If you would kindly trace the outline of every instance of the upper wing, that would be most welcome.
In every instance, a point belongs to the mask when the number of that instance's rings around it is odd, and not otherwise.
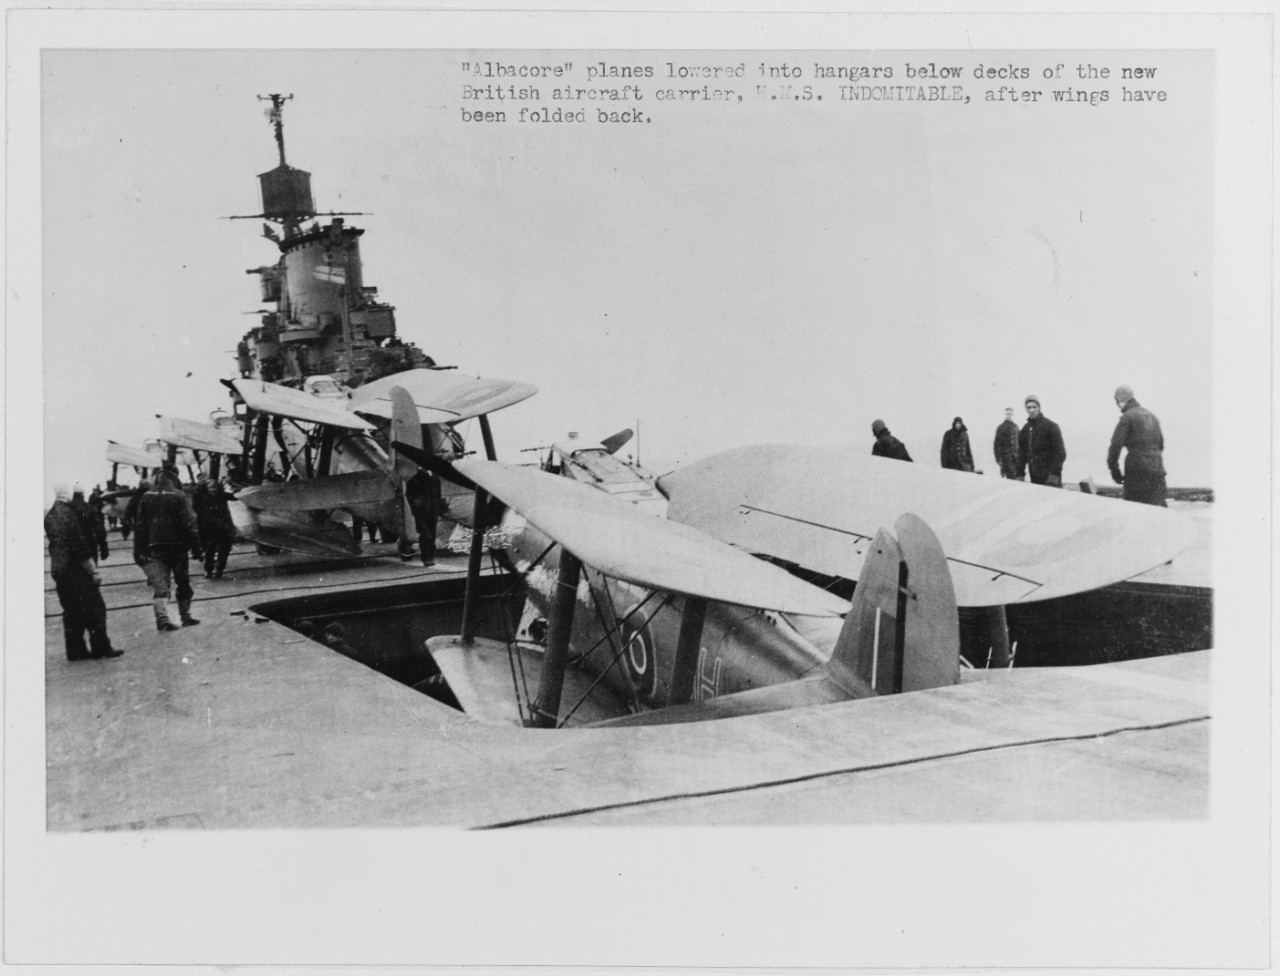
[[[386,418],[392,417],[391,388],[397,386],[406,390],[416,405],[421,424],[449,424],[496,411],[526,399],[538,391],[536,386],[521,382],[461,375],[457,373],[420,368],[393,374],[364,385],[353,391],[348,405],[350,410]]]
[[[645,586],[735,604],[787,612],[820,615],[841,615],[849,608],[846,602],[779,569],[685,526],[646,513],[587,485],[535,469],[476,459],[455,462],[456,469],[518,511],[531,523],[585,562],[608,576]]]
[[[166,462],[166,455],[158,448],[141,448],[124,445],[108,439],[106,458],[109,462],[144,468],[159,468]],[[189,449],[182,449],[176,452],[175,463],[181,465],[194,465],[197,461]]]
[[[247,379],[238,379],[230,381],[235,390],[249,407],[258,411],[292,419],[357,430],[372,430],[375,426],[342,407],[306,392],[259,380]]]
[[[1042,600],[1090,590],[1138,575],[1173,558],[1192,544],[1193,530],[1188,520],[1165,509],[869,456],[849,450],[778,445],[730,449],[661,478],[658,485],[669,495],[668,517],[748,550],[776,556],[824,574],[857,579],[870,541],[880,526],[893,524],[905,511],[916,514],[934,529],[947,557],[959,606],[983,606]]]
[[[164,462],[162,458],[143,449],[122,444],[108,439],[107,445],[106,458],[109,462],[147,468],[159,467]]]
[[[243,445],[224,431],[212,425],[173,417],[160,416],[160,439],[167,443],[191,449],[231,455],[243,452]]]

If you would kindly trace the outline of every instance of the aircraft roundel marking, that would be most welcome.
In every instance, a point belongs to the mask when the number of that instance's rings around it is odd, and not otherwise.
[[[649,652],[642,632],[638,631],[632,634],[630,639],[627,643],[627,649],[628,661],[636,675],[646,675],[649,665]]]
[[[643,699],[651,698],[656,686],[656,668],[652,637],[647,623],[637,628],[625,618],[618,624],[625,648],[624,659],[638,695]]]

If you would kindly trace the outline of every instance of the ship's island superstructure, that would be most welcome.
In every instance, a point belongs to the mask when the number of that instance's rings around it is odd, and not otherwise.
[[[316,211],[308,172],[287,164],[284,141],[283,105],[292,95],[273,94],[259,97],[271,104],[266,113],[273,127],[279,154],[279,166],[259,175],[262,204],[261,214],[233,219],[264,219],[263,235],[278,245],[281,256],[276,263],[246,270],[260,279],[261,302],[276,306],[262,315],[261,324],[245,333],[237,347],[237,365],[240,375],[300,388],[308,376],[325,375],[351,388],[401,370],[435,365],[415,344],[403,342],[397,335],[394,307],[378,299],[377,288],[365,284],[359,242],[364,230],[346,225],[344,218],[361,214]],[[313,219],[320,216],[332,218],[326,226]]]

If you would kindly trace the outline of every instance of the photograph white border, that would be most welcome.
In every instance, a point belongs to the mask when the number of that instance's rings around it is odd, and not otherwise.
[[[1270,456],[1257,448],[1272,420],[1271,276],[1272,22],[1270,16],[1147,12],[1125,15],[931,14],[608,13],[66,8],[8,10],[5,554],[5,958],[10,963],[143,963],[747,967],[1172,966],[1195,968],[1265,965],[1269,940]],[[39,51],[46,47],[257,47],[267,37],[306,47],[645,48],[1211,48],[1218,53],[1216,133],[1215,434],[1215,523],[1216,611],[1213,674],[1213,814],[1208,824],[748,830],[548,831],[477,835],[438,831],[55,835],[44,832],[43,669],[40,577],[41,441],[29,404],[40,402],[40,334]],[[640,917],[645,935],[626,923]]]

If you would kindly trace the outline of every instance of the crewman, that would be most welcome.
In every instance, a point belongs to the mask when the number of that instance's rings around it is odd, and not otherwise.
[[[1062,470],[1066,455],[1062,434],[1058,424],[1043,416],[1039,399],[1034,395],[1027,395],[1024,405],[1029,418],[1019,433],[1019,457],[1017,463],[1017,478],[1022,481],[1029,470],[1031,483],[1061,488]]]
[[[957,416],[953,420],[952,425],[944,434],[940,451],[940,463],[942,468],[973,472],[974,464],[966,427],[961,417]]]
[[[103,659],[121,656],[124,651],[113,647],[107,632],[106,609],[100,591],[101,578],[94,563],[97,544],[81,517],[71,506],[72,493],[65,484],[55,489],[55,501],[43,520],[50,557],[50,568],[63,614],[64,643],[67,661],[79,661],[91,658]],[[84,633],[89,632],[89,645],[85,644]]]
[[[1166,472],[1162,462],[1163,438],[1159,420],[1152,412],[1139,404],[1130,385],[1121,385],[1115,389],[1114,400],[1121,413],[1110,444],[1107,462],[1113,481],[1123,486],[1123,499],[1167,508]],[[1123,475],[1118,464],[1121,451],[1127,449]]]
[[[146,569],[153,591],[153,605],[157,630],[164,632],[180,629],[168,618],[167,605],[170,594],[170,577],[176,582],[176,597],[182,626],[191,626],[201,622],[189,614],[194,593],[189,581],[187,560],[189,550],[198,561],[204,557],[192,510],[181,488],[176,470],[165,468],[156,478],[155,486],[141,498],[135,530],[135,550],[146,554]]]
[[[438,478],[434,473],[424,469],[420,470],[405,482],[405,499],[414,519],[419,539],[419,550],[422,566],[427,567],[434,565],[435,557],[436,537],[441,499],[441,492]]]
[[[904,444],[891,434],[883,420],[877,418],[872,424],[872,431],[876,438],[872,451],[873,455],[911,462],[912,460]]]
[[[1014,409],[1008,406],[1005,410],[1005,420],[997,427],[994,443],[994,453],[1002,478],[1016,480],[1019,451],[1019,427],[1013,419]]]
[[[234,541],[235,530],[229,507],[229,497],[222,482],[208,477],[202,479],[194,494],[193,501],[200,540],[204,555],[204,578],[219,579],[223,577],[228,557]]]

